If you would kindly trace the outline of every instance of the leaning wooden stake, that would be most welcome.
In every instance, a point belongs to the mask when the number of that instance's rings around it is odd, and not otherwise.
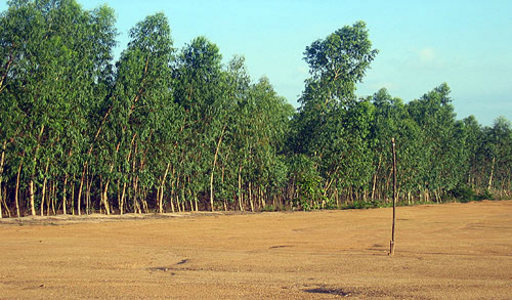
[[[393,210],[392,231],[392,235],[390,243],[390,250],[389,254],[391,257],[394,253],[395,243],[395,233],[396,213],[397,191],[397,171],[396,160],[395,139],[393,138],[391,139],[392,145],[393,167]]]

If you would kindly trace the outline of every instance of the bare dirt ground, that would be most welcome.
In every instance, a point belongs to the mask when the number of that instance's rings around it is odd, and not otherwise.
[[[263,298],[330,299],[345,297],[359,298],[476,299],[512,299],[512,201],[486,201],[477,203],[398,207],[396,255],[388,257],[391,220],[391,209],[245,214],[191,214],[138,217],[134,215],[108,218],[103,216],[35,219],[31,218],[0,220],[0,299],[70,299],[211,298],[259,299]]]

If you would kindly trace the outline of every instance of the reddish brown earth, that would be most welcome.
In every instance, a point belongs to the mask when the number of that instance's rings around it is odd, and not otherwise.
[[[147,298],[248,298],[259,299],[264,298],[327,299],[344,297],[363,298],[472,299],[512,299],[512,201],[485,201],[477,203],[398,207],[396,255],[392,257],[387,256],[391,223],[391,209],[247,214],[193,214],[137,217],[131,216],[106,218],[102,216],[35,219],[31,218],[2,220],[0,224],[0,299],[8,299]]]

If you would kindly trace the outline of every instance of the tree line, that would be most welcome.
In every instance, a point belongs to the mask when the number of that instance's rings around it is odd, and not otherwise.
[[[205,37],[197,37],[180,49],[174,47],[167,18],[161,12],[147,17],[130,29],[128,46],[114,63],[113,53],[117,34],[113,10],[107,6],[85,11],[75,0],[13,0],[0,17],[0,216],[87,214],[99,211],[108,214],[218,210],[259,211],[263,210],[333,208],[387,205],[392,194],[390,141],[393,136],[397,140],[399,198],[402,203],[439,202],[452,198],[469,199],[511,196],[512,128],[509,121],[501,117],[491,126],[481,126],[473,116],[460,120],[456,119],[448,85],[442,84],[415,100],[406,103],[381,89],[372,96],[360,99],[355,89],[378,52],[372,46],[364,21],[346,26],[306,47],[304,58],[311,70],[296,110],[276,93],[268,79],[251,80],[242,57],[236,56],[224,65],[219,48]]]

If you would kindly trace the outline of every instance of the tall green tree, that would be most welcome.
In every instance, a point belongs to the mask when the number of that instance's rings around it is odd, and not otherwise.
[[[136,25],[130,32],[131,40],[116,66],[117,70],[112,96],[108,100],[107,111],[108,119],[98,151],[100,159],[100,165],[96,172],[100,176],[99,181],[101,191],[101,204],[109,215],[111,211],[109,188],[112,182],[117,183],[118,190],[122,187],[122,191],[118,191],[118,197],[123,197],[118,202],[120,213],[124,211],[124,196],[128,185],[133,203],[132,209],[137,212],[148,211],[147,198],[149,190],[156,184],[155,177],[147,167],[153,149],[152,144],[155,138],[155,132],[161,133],[161,122],[166,111],[164,107],[173,103],[170,92],[171,82],[172,41],[170,35],[170,29],[167,19],[161,12],[148,17]]]

